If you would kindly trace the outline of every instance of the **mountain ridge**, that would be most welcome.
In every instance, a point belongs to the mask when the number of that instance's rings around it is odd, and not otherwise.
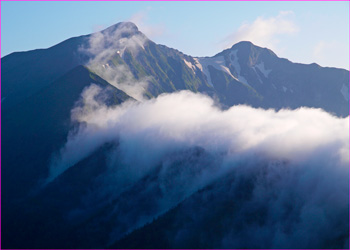
[[[45,178],[47,174],[46,169],[52,154],[51,150],[63,143],[67,137],[70,127],[71,110],[74,106],[84,88],[88,87],[93,83],[102,87],[110,87],[116,94],[116,101],[120,103],[129,98],[125,93],[115,88],[101,78],[91,72],[85,66],[77,66],[50,85],[45,87],[35,94],[19,103],[2,111],[2,133],[1,142],[7,146],[2,149],[2,174],[3,178],[2,185],[6,185],[8,192],[2,195],[3,200],[8,201],[18,199],[27,194],[29,190],[33,189],[38,179]],[[38,162],[38,167],[31,169],[25,166],[11,167],[18,165],[18,158],[25,159],[29,162],[33,161],[32,156],[37,156],[34,162]],[[31,147],[33,141],[39,144],[35,147]],[[16,175],[22,171],[19,179]],[[17,186],[17,181],[21,182],[21,186]],[[11,198],[7,194],[11,194]]]
[[[279,109],[284,108],[296,108],[302,106],[321,108],[338,116],[348,116],[348,110],[346,90],[349,89],[348,70],[329,67],[321,67],[316,64],[308,64],[294,63],[285,58],[280,58],[270,49],[257,46],[248,41],[239,42],[211,57],[194,57],[185,54],[178,50],[154,43],[138,30],[137,26],[130,22],[120,22],[101,31],[90,34],[69,39],[47,49],[24,52],[9,55],[2,58],[3,79],[2,92],[2,106],[6,108],[34,93],[68,70],[78,65],[85,65],[101,77],[113,84],[114,80],[119,80],[113,86],[122,86],[120,80],[126,76],[137,87],[140,81],[145,83],[139,89],[139,95],[144,95],[148,98],[156,97],[160,94],[186,89],[196,92],[201,92],[219,100],[223,105],[228,107],[239,104],[246,104],[254,107],[271,108]],[[327,103],[319,101],[329,95],[333,103]],[[108,65],[109,69],[101,69],[103,65]],[[21,65],[16,65],[15,61],[22,61]],[[118,69],[123,66],[123,73]],[[308,76],[304,76],[303,71],[307,72]]]
[[[183,248],[234,247],[238,248],[283,247],[321,248],[326,246],[337,248],[348,245],[348,209],[344,197],[348,197],[347,189],[342,186],[347,175],[334,170],[333,161],[338,155],[336,150],[343,149],[343,130],[346,119],[339,119],[319,110],[305,109],[300,107],[320,108],[339,117],[349,116],[349,70],[294,63],[278,57],[272,50],[256,46],[250,42],[241,42],[211,57],[194,57],[149,40],[133,23],[117,24],[95,33],[68,39],[50,48],[12,54],[1,59],[3,72],[2,79],[2,201],[4,205],[2,211],[2,246],[6,248],[50,248],[165,247]],[[282,151],[293,147],[291,159],[303,149],[299,145],[306,140],[306,153],[296,163],[282,157],[274,160],[274,147],[281,146]],[[307,230],[312,240],[299,241],[297,227],[302,216],[308,223],[308,218],[314,219]],[[326,138],[319,148],[308,147],[314,137],[299,132],[313,130]],[[331,201],[327,225],[310,214],[321,209],[329,209],[327,201]],[[72,112],[77,108],[84,115],[98,115],[96,120],[73,119]],[[108,90],[101,105],[91,86],[98,90]],[[321,123],[316,126],[304,117],[315,114],[326,120],[310,117]],[[249,147],[251,134],[260,138],[256,146]],[[337,232],[319,238],[318,232],[328,233],[327,228]],[[56,155],[63,163],[54,170]],[[275,112],[262,109],[300,109]],[[291,118],[293,124],[289,127],[288,114],[300,114]],[[272,130],[278,127],[287,131],[279,133]],[[258,109],[244,106],[232,107],[241,103]],[[322,200],[323,190],[329,196]],[[145,235],[152,235],[146,239],[141,239]],[[123,103],[134,98],[134,102]]]

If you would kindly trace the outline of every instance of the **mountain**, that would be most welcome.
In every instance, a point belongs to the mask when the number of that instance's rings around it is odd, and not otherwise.
[[[101,78],[93,73],[83,66],[78,66],[73,69],[52,83],[18,104],[2,111],[2,144],[7,146],[2,148],[2,188],[7,191],[2,193],[2,200],[8,202],[11,200],[15,200],[28,194],[28,190],[32,189],[38,184],[38,180],[46,177],[48,173],[47,165],[48,165],[52,155],[65,141],[71,128],[72,124],[70,123],[71,111],[84,88],[88,87],[93,83],[100,86],[111,88],[115,95],[114,103],[118,104],[130,98],[123,92],[117,89]]]
[[[256,165],[257,171],[221,173],[218,169],[224,162],[224,152],[214,153],[198,145],[182,146],[166,154],[151,166],[149,171],[137,179],[130,181],[126,173],[135,166],[123,162],[124,152],[120,145],[126,138],[111,139],[46,183],[54,157],[62,151],[62,147],[82,128],[86,128],[87,124],[74,121],[72,110],[80,105],[84,105],[84,92],[94,86],[103,91],[100,97],[107,107],[116,107],[128,100],[138,105],[144,100],[155,98],[162,94],[188,90],[211,96],[223,110],[235,105],[244,104],[265,109],[272,109],[309,107],[320,108],[339,117],[349,116],[349,70],[321,67],[316,64],[309,65],[294,63],[279,57],[269,49],[259,47],[249,42],[240,42],[212,57],[193,57],[171,48],[157,44],[146,37],[133,23],[127,22],[114,25],[100,32],[69,39],[49,48],[23,52],[17,52],[1,58],[2,82],[1,110],[2,114],[1,138],[2,146],[1,170],[2,178],[2,248],[104,248],[108,247],[129,248],[192,248],[231,247],[239,248],[280,247],[323,247],[342,248],[346,239],[346,222],[323,224],[315,233],[327,226],[340,230],[314,243],[303,241],[294,245],[289,241],[269,241],[255,245],[253,241],[242,242],[251,231],[241,231],[241,237],[232,243],[222,240],[240,232],[226,230],[227,223],[235,224],[235,229],[245,228],[239,218],[245,218],[249,226],[259,225],[255,239],[259,239],[258,233],[265,231],[266,238],[271,238],[267,226],[281,229],[288,239],[307,207],[298,207],[289,218],[286,214],[291,211],[289,200],[299,202],[302,193],[273,194],[273,203],[282,200],[282,208],[280,213],[268,209],[260,199],[254,200],[255,180],[260,180],[259,184],[270,181],[266,168],[271,165],[270,158]],[[282,161],[272,173],[278,175],[282,172],[288,177],[288,162]],[[277,218],[284,222],[280,225],[266,214],[276,213]],[[136,151],[130,157],[138,159],[142,153]],[[249,167],[249,163],[240,163],[237,169]],[[340,209],[343,221],[348,221],[347,215]],[[279,191],[279,185],[268,182],[266,187],[274,186]],[[87,146],[83,144],[76,152],[84,151]],[[251,205],[247,211],[240,208]],[[110,167],[112,161],[115,168]],[[147,148],[137,148],[141,151]]]
[[[231,249],[243,248],[248,249],[280,249],[285,248],[296,249],[305,248],[309,249],[316,248],[339,249],[344,247],[343,243],[347,241],[348,223],[344,221],[331,220],[328,225],[314,226],[312,233],[304,230],[303,223],[305,219],[302,214],[307,210],[307,206],[301,207],[295,204],[296,200],[292,196],[284,197],[286,190],[280,190],[281,194],[274,194],[267,203],[264,199],[254,197],[259,185],[254,179],[262,180],[264,184],[275,185],[274,181],[270,182],[262,176],[270,163],[265,163],[255,172],[242,175],[233,172],[218,180],[195,193],[161,216],[148,223],[119,240],[109,246],[109,248],[116,249],[130,248],[135,249],[181,249],[185,248],[198,249],[212,249],[216,248]],[[340,229],[327,235],[323,234],[327,226]],[[344,220],[349,218],[348,207],[341,210]],[[284,162],[277,164],[283,168],[289,163]],[[304,231],[305,237],[300,237],[299,232]],[[274,203],[275,207],[269,207],[268,202]],[[317,238],[321,233],[323,238]],[[279,205],[280,200],[284,205]],[[281,169],[281,172],[287,171]]]
[[[240,102],[259,107],[276,109],[285,108],[295,109],[301,106],[321,108],[339,116],[347,116],[349,112],[348,107],[349,96],[348,94],[349,80],[348,71],[340,69],[330,68],[323,68],[315,64],[308,65],[293,63],[285,59],[279,58],[270,50],[256,46],[249,42],[241,42],[211,58],[202,58],[198,59],[203,68],[207,67],[206,75],[212,82],[216,91],[229,106],[237,104],[235,92],[222,85],[225,83],[227,87],[236,84],[243,84],[254,90],[258,97],[258,100],[252,98],[246,97]],[[220,78],[225,80],[220,80],[215,77],[221,74],[225,74],[226,78]],[[228,96],[224,95],[229,92]]]
[[[134,24],[126,22],[117,24],[97,33],[69,39],[51,48],[26,52],[19,52],[11,54],[2,58],[2,104],[4,108],[29,96],[48,84],[77,65],[85,65],[106,80],[115,85],[113,81],[123,82],[125,78],[129,82],[136,82],[143,81],[147,83],[143,94],[150,98],[165,92],[172,92],[186,89],[207,94],[218,99],[226,107],[238,104],[247,104],[256,107],[280,109],[285,108],[295,109],[302,106],[320,108],[339,116],[347,116],[349,112],[348,104],[349,98],[349,75],[347,70],[332,68],[324,68],[314,64],[309,65],[294,63],[279,57],[269,49],[258,47],[249,42],[240,42],[212,57],[205,57],[197,58],[186,55],[174,49],[154,43],[138,30]]]
[[[82,55],[77,53],[79,47],[83,42],[84,36],[69,39],[48,49],[41,49],[24,52],[16,52],[4,57],[1,60],[2,68],[2,84],[1,88],[2,92],[2,109],[20,102],[38,91],[77,66],[82,64],[88,60]]]

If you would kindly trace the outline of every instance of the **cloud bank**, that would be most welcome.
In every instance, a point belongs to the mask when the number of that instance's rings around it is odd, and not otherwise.
[[[319,109],[301,108],[294,110],[263,110],[241,105],[222,111],[209,96],[185,91],[164,95],[142,102],[128,101],[118,106],[108,107],[99,96],[104,90],[94,84],[83,91],[81,99],[72,111],[72,121],[80,123],[79,130],[71,133],[50,169],[49,181],[53,180],[69,168],[92,153],[106,143],[114,143],[119,146],[109,155],[108,171],[100,180],[100,189],[95,191],[102,197],[115,198],[147,176],[156,173],[157,177],[146,185],[146,190],[127,197],[127,204],[133,204],[118,213],[121,219],[116,225],[115,231],[111,233],[111,239],[116,240],[129,231],[144,224],[174,206],[200,189],[235,171],[240,175],[248,176],[255,172],[253,179],[257,180],[252,199],[241,204],[246,209],[256,203],[265,204],[272,214],[267,220],[271,222],[281,219],[281,228],[286,222],[278,216],[278,208],[283,207],[291,196],[298,197],[300,204],[288,203],[292,206],[298,206],[300,219],[299,231],[292,235],[294,240],[304,237],[303,233],[311,231],[315,225],[316,231],[324,234],[327,227],[336,227],[335,222],[341,220],[347,223],[346,213],[348,206],[349,127],[349,118],[337,118]],[[280,246],[277,241],[286,242],[290,234],[267,227],[263,230],[273,238],[279,232],[282,236],[269,244]],[[150,210],[145,212],[147,206],[138,206],[129,200],[137,201],[143,197],[158,197],[149,201]],[[226,247],[232,243],[235,233],[233,228],[225,237],[222,244]],[[253,230],[258,233],[260,229],[254,226],[247,234]],[[128,225],[120,230],[122,222]],[[155,195],[160,187],[161,196]],[[344,227],[340,227],[340,233],[344,233]],[[268,169],[261,170],[267,163]],[[238,184],[233,190],[240,189]],[[340,234],[333,234],[335,239]],[[235,241],[240,242],[243,237]]]

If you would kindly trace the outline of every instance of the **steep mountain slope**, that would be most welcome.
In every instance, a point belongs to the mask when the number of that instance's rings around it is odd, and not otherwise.
[[[348,93],[349,81],[348,71],[342,69],[328,68],[323,68],[315,64],[308,65],[293,63],[285,59],[278,58],[271,50],[258,47],[249,42],[241,42],[211,58],[203,58],[198,60],[209,69],[208,78],[213,78],[212,82],[216,88],[224,81],[216,80],[212,72],[215,69],[224,72],[230,81],[238,81],[242,84],[248,85],[255,90],[261,98],[258,107],[279,109],[282,108],[290,108],[294,109],[303,106],[321,108],[336,115],[344,116],[348,116],[348,107],[349,95]],[[246,103],[254,105],[254,100],[245,97]],[[229,95],[232,99],[227,99],[234,105],[235,93]],[[219,93],[227,93],[224,91],[216,91]]]
[[[270,183],[264,178],[269,161],[256,164],[257,172],[237,177],[233,170],[224,177],[215,175],[218,167],[231,165],[225,161],[225,150],[214,153],[194,144],[174,149],[148,167],[152,170],[130,182],[128,168],[138,172],[145,171],[123,161],[124,151],[118,145],[123,141],[114,137],[62,172],[46,185],[53,157],[79,129],[89,125],[83,122],[79,123],[71,119],[71,112],[77,103],[85,105],[81,98],[82,92],[93,83],[107,91],[102,100],[109,107],[133,98],[141,100],[156,97],[163,93],[172,93],[181,90],[204,93],[214,98],[225,109],[237,104],[246,104],[256,107],[279,109],[284,108],[296,109],[303,106],[321,108],[338,116],[349,116],[349,74],[347,70],[292,63],[286,59],[281,59],[270,50],[256,46],[249,42],[240,42],[212,57],[195,58],[149,40],[133,23],[118,23],[98,33],[69,39],[51,48],[26,52],[17,52],[2,58],[2,157],[1,161],[2,181],[2,229],[2,248],[101,248],[110,246],[130,248],[233,247],[345,247],[347,238],[343,232],[348,232],[347,214],[339,201],[339,215],[332,210],[325,211],[336,219],[334,223],[320,225],[340,229],[332,235],[326,236],[314,244],[300,241],[300,245],[284,244],[270,240],[258,245],[248,240],[243,232],[235,245],[224,237],[231,239],[242,227],[241,215],[251,225],[279,227],[286,235],[293,231],[287,224],[277,225],[267,219],[267,207],[263,205],[278,196],[284,202],[278,220],[299,221],[292,216],[300,217],[302,209],[298,206],[289,218],[288,214],[292,209],[289,200],[298,202],[302,192],[284,196],[273,193],[265,199],[251,201],[256,186],[262,184],[280,190],[280,185],[290,182],[278,182],[280,171],[288,177],[288,164],[284,162],[278,166],[277,183]],[[330,193],[343,194],[345,190],[337,191],[338,185],[328,185]],[[132,146],[138,135],[134,138],[124,138],[124,143]],[[158,135],[156,131],[145,136],[145,141]],[[130,157],[138,160],[139,152],[132,151]],[[86,145],[82,144],[73,153],[83,151]],[[147,152],[148,145],[142,145],[138,150]],[[246,204],[258,205],[243,211]],[[166,126],[161,127],[160,131],[166,131]],[[233,227],[228,227],[226,223],[232,223]],[[152,127],[146,132],[153,132]],[[143,105],[138,102],[135,107]]]
[[[338,116],[347,116],[349,112],[348,101],[349,75],[347,70],[331,68],[323,68],[315,64],[308,65],[295,63],[278,57],[270,50],[256,46],[249,42],[241,42],[222,52],[212,57],[195,58],[165,46],[156,44],[139,31],[134,24],[127,22],[114,25],[100,32],[67,40],[49,49],[15,53],[2,58],[2,103],[4,108],[29,96],[75,66],[81,64],[85,65],[113,85],[127,92],[131,95],[137,90],[138,96],[153,97],[165,92],[172,92],[185,89],[202,92],[216,98],[225,106],[229,107],[236,104],[247,104],[256,107],[280,109],[285,108],[294,109],[303,106],[321,108]]]
[[[74,212],[80,213],[76,209],[84,205],[82,198],[90,192],[93,185],[93,181],[105,171],[106,161],[106,154],[110,149],[112,145],[105,145],[71,168],[53,182],[48,184],[42,191],[31,195],[24,200],[14,202],[3,207],[2,214],[2,227],[7,229],[2,231],[2,248],[30,248],[34,249],[47,248],[68,248],[77,247],[83,243],[81,238],[76,238],[71,241],[67,241],[68,237],[79,224],[79,220],[74,220]]]
[[[156,96],[164,92],[172,92],[177,90],[188,89],[192,91],[205,93],[218,99],[223,105],[228,107],[238,104],[246,104],[256,107],[280,109],[285,108],[295,109],[302,106],[320,108],[339,116],[347,116],[349,111],[348,104],[348,98],[349,78],[348,71],[342,69],[328,68],[323,68],[315,64],[308,65],[293,63],[285,59],[280,58],[270,50],[256,46],[249,42],[241,42],[222,52],[212,57],[195,58],[165,46],[156,44],[139,33],[132,35],[128,42],[114,45],[114,49],[107,53],[103,53],[103,61],[100,52],[94,55],[97,59],[88,65],[103,77],[119,76],[119,66],[125,66],[121,69],[131,72],[134,81],[144,79],[148,84],[144,88],[144,93],[149,97]],[[118,38],[118,31],[107,34],[101,32],[104,41],[112,38]],[[95,40],[91,36],[86,50],[95,50]],[[135,46],[134,36],[141,36]],[[130,24],[134,31],[138,29]]]
[[[254,169],[243,165],[190,196],[174,208],[151,222],[132,232],[122,239],[109,246],[109,248],[118,249],[130,248],[135,249],[180,249],[184,248],[201,249],[215,249],[220,248],[227,249],[260,249],[305,248],[309,249],[318,248],[326,248],[331,249],[348,248],[348,205],[336,211],[332,207],[332,203],[326,202],[320,211],[317,207],[322,200],[310,195],[301,193],[297,186],[303,183],[312,189],[314,184],[309,183],[303,174],[294,176],[288,161],[266,161],[254,166]],[[330,189],[332,194],[337,191],[331,187],[326,187],[322,192],[322,197]],[[327,220],[325,214],[343,214]],[[338,228],[327,233],[327,228]],[[321,182],[315,182],[319,186],[325,185]],[[321,214],[322,222],[316,218]],[[294,183],[291,189],[287,183]],[[349,195],[347,190],[344,197]],[[245,169],[242,173],[241,169]]]
[[[1,90],[2,109],[9,107],[18,103],[35,93],[75,67],[79,65],[83,65],[88,59],[85,55],[78,53],[79,47],[84,43],[84,36],[69,39],[48,49],[41,49],[24,52],[16,52],[2,58],[1,59]]]
[[[53,152],[59,149],[66,139],[69,131],[72,125],[70,121],[71,110],[78,99],[83,89],[93,83],[103,87],[110,87],[114,93],[115,98],[111,102],[119,103],[129,98],[125,93],[112,86],[107,82],[96,75],[83,66],[78,66],[51,84],[22,102],[2,111],[2,145],[7,145],[2,148],[1,171],[2,169],[2,200],[6,202],[22,197],[27,194],[37,183],[40,178],[46,178],[48,171],[47,167]]]
[[[129,232],[143,225],[183,200],[189,194],[193,193],[196,188],[196,184],[192,185],[185,180],[184,176],[190,176],[193,182],[197,182],[209,164],[213,166],[218,162],[215,157],[201,148],[184,149],[162,160],[156,168],[143,178],[129,186],[125,187],[118,186],[118,181],[113,179],[113,170],[108,165],[108,155],[118,146],[118,142],[104,145],[89,156],[69,169],[42,190],[25,201],[16,203],[11,206],[11,211],[7,212],[3,223],[8,226],[4,236],[3,246],[10,246],[18,248],[91,248],[106,247]],[[33,229],[31,225],[40,223],[40,227]],[[122,167],[120,162],[114,169]],[[110,178],[114,182],[105,182]],[[23,212],[23,204],[27,206]],[[182,188],[177,187],[182,184]],[[15,239],[12,235],[16,235]]]
[[[150,96],[157,95],[163,92],[171,92],[180,89],[189,89],[196,91],[201,83],[201,81],[195,77],[191,70],[186,67],[183,61],[179,59],[180,52],[154,43],[141,33],[134,24],[126,22],[114,25],[101,32],[79,37],[72,38],[50,48],[30,51],[26,52],[16,52],[2,58],[2,109],[9,107],[25,99],[35,93],[78,65],[86,65],[94,71],[103,73],[98,69],[108,62],[113,66],[128,66],[117,73],[124,75],[127,70],[132,76],[130,80],[135,81],[142,77],[148,76],[150,85],[149,88]],[[138,53],[136,59],[133,50],[141,46],[143,47],[143,53]],[[100,44],[96,44],[94,38],[98,39],[102,37]],[[121,58],[119,50],[123,50],[123,58]]]
[[[71,110],[75,105],[84,89],[94,84],[108,91],[107,105],[113,105],[118,104],[130,98],[130,97],[87,69],[83,66],[77,66],[66,74],[23,101],[2,111],[2,145],[7,145],[2,147],[1,169],[2,173],[2,203],[7,205],[2,207],[2,228],[6,228],[2,238],[2,246],[10,248],[16,246],[23,248],[29,247],[38,248],[44,244],[48,248],[46,237],[52,245],[57,235],[49,234],[57,232],[68,225],[63,223],[60,211],[67,207],[67,204],[74,203],[74,196],[77,200],[84,190],[89,187],[88,183],[100,172],[99,165],[103,171],[104,161],[103,156],[106,150],[102,149],[80,164],[85,167],[77,173],[72,173],[77,177],[64,182],[64,190],[61,185],[56,191],[60,189],[64,196],[46,195],[49,191],[51,186],[43,189],[43,184],[48,175],[50,163],[54,153],[66,142],[69,131],[76,125],[71,123]],[[52,226],[50,218],[55,217],[57,230],[47,230]],[[79,178],[81,192],[79,192],[79,185],[68,189]],[[37,231],[32,228],[32,224],[41,224]],[[83,181],[84,170],[87,176],[87,182]]]

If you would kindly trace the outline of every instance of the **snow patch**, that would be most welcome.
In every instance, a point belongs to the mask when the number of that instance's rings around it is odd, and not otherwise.
[[[202,66],[200,67],[196,66],[202,70],[202,71],[206,76],[210,85],[213,86],[209,70],[208,71],[208,66],[211,66],[219,70],[223,71],[229,75],[236,80],[240,80],[233,76],[228,67],[226,67],[225,62],[225,60],[223,56],[217,56],[219,57],[209,58],[195,58],[196,62]]]
[[[235,50],[231,52],[229,56],[231,61],[231,64],[235,70],[237,74],[237,79],[236,77],[234,78],[239,80],[237,81],[239,81],[249,86],[250,86],[245,78],[246,77],[244,77],[240,75],[241,71],[241,69],[240,65],[238,61],[238,57],[237,54],[238,50]]]
[[[258,68],[261,73],[266,77],[264,78],[268,78],[268,77],[272,70],[269,70],[265,69],[265,67],[264,62],[260,62],[260,63],[255,65],[254,68]]]
[[[194,58],[195,64],[195,66],[201,70],[202,72],[203,70],[203,68],[198,59],[199,58]]]
[[[104,64],[101,66],[105,69],[110,67],[111,66],[107,63],[105,64]]]
[[[349,99],[349,88],[343,84],[341,89],[340,91],[343,96],[346,102],[347,101],[348,103]]]
[[[127,48],[119,48],[121,49],[117,51],[118,55],[122,58],[124,59],[124,53],[126,49]]]
[[[258,77],[259,82],[262,84],[263,82],[260,76],[260,74],[258,74],[255,67],[252,67],[252,68],[255,72],[257,77]]]
[[[184,63],[191,69],[192,69],[193,72],[195,72],[195,70],[196,66],[192,64],[192,63],[187,61],[184,59],[183,58]]]

